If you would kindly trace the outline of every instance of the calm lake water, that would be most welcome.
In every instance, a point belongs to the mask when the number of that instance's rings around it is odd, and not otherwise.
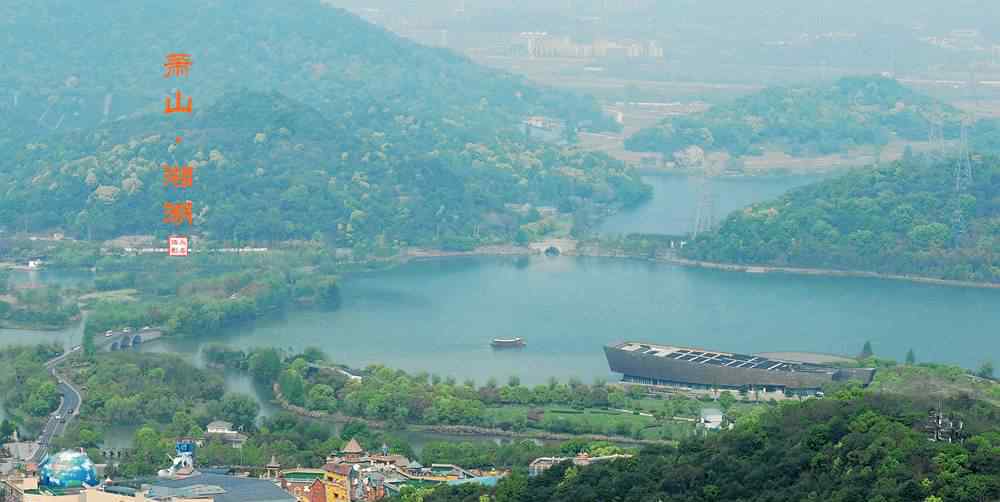
[[[194,354],[207,342],[222,342],[244,348],[275,345],[298,350],[310,345],[323,347],[334,360],[356,367],[379,363],[409,371],[424,371],[484,383],[491,375],[502,381],[515,374],[526,383],[542,383],[548,378],[611,378],[601,346],[627,339],[746,352],[779,351],[811,351],[854,354],[870,339],[877,354],[902,360],[907,350],[913,348],[918,358],[973,367],[987,357],[1000,355],[1000,291],[956,288],[874,280],[729,273],[638,261],[596,258],[464,258],[411,263],[390,271],[348,277],[343,281],[344,306],[336,312],[295,312],[285,319],[262,321],[227,333],[158,342],[148,348]],[[525,337],[527,348],[497,351],[488,346],[493,337]]]
[[[599,228],[600,232],[608,234],[651,233],[681,235],[692,231],[699,197],[699,182],[696,178],[683,176],[662,175],[642,177],[645,182],[653,186],[654,196],[650,201],[635,209],[618,213],[605,220]],[[720,220],[729,213],[751,204],[776,197],[790,189],[824,179],[830,176],[810,175],[791,176],[768,176],[715,178],[711,183],[710,193],[715,195],[716,220]]]
[[[806,351],[854,354],[870,339],[876,354],[901,360],[911,347],[919,360],[952,363],[972,368],[988,358],[1000,363],[1000,291],[956,288],[875,280],[729,273],[630,260],[558,257],[513,258],[483,257],[414,262],[391,270],[343,278],[344,307],[334,312],[294,312],[281,319],[265,320],[221,333],[205,333],[193,338],[161,340],[146,346],[142,350],[182,353],[196,361],[203,344],[221,342],[239,347],[276,346],[300,350],[307,346],[321,346],[334,360],[355,367],[378,363],[414,372],[421,371],[484,383],[490,376],[504,382],[514,374],[530,385],[550,378],[611,379],[601,346],[627,339],[745,352]],[[653,231],[677,233],[688,229],[680,224],[693,209],[692,185],[685,178],[655,178],[656,195],[652,202],[605,226],[607,232]],[[767,199],[810,178],[772,178],[721,182],[719,209]],[[61,332],[44,334],[0,330],[0,344],[27,343],[50,338],[78,344],[79,327]],[[229,389],[256,395],[270,414],[267,392],[242,375],[228,375]],[[525,337],[528,346],[520,350],[494,351],[488,344],[493,337]],[[663,215],[679,215],[675,221]]]

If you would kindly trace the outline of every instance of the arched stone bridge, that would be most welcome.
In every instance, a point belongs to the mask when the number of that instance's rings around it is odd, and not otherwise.
[[[577,248],[577,241],[573,239],[548,239],[529,244],[530,249],[539,254],[558,255],[572,255],[576,254]]]
[[[95,335],[95,344],[99,349],[111,351],[116,351],[128,349],[156,339],[164,335],[160,329],[151,328],[132,332],[115,331],[109,336],[105,334],[101,334]]]

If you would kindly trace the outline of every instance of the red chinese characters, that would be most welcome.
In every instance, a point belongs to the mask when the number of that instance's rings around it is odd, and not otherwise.
[[[194,205],[192,201],[187,200],[179,202],[165,202],[163,206],[163,223],[175,226],[194,224]],[[194,168],[190,165],[170,165],[166,163],[162,165],[163,171],[163,186],[178,189],[188,189],[194,185]],[[179,53],[172,53],[167,55],[164,78],[188,77],[192,64],[191,54]],[[188,96],[185,104],[183,92],[179,89],[174,89],[173,103],[170,96],[165,99],[164,114],[185,113],[190,114],[193,110],[193,98]],[[169,256],[187,256],[189,251],[189,237],[183,236],[170,236],[168,240],[168,246],[167,251]],[[181,145],[182,137],[177,135],[174,145]]]

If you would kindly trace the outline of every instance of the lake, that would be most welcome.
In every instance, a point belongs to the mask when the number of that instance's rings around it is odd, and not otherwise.
[[[478,257],[414,262],[392,270],[346,277],[343,281],[343,308],[333,312],[299,312],[221,333],[157,342],[147,348],[195,355],[205,343],[220,342],[243,348],[274,345],[299,351],[308,346],[322,347],[335,361],[357,367],[379,363],[413,372],[422,371],[484,383],[491,376],[502,382],[514,374],[527,384],[541,383],[550,378],[611,378],[601,346],[628,339],[742,352],[807,351],[854,354],[870,339],[877,355],[901,359],[911,347],[919,359],[976,367],[986,356],[1000,354],[1000,309],[1000,291],[956,288],[868,279],[749,274],[697,269],[633,260],[602,258],[546,257],[524,258]],[[493,337],[524,337],[528,346],[517,350],[493,350],[488,344]]]
[[[854,354],[870,339],[877,354],[902,360],[911,347],[920,359],[976,367],[987,354],[1000,354],[1000,344],[993,335],[1000,331],[999,292],[862,279],[745,274],[693,269],[634,260],[560,257],[477,257],[415,262],[386,271],[346,276],[343,281],[344,306],[337,312],[295,312],[284,318],[259,321],[246,327],[199,338],[165,341],[148,348],[196,355],[206,342],[220,342],[243,348],[278,345],[296,352],[310,345],[323,348],[335,361],[355,367],[375,364],[484,382],[492,376],[502,382],[515,375],[531,385],[551,378],[612,379],[603,356],[602,345],[628,339],[746,352],[779,351],[813,351]],[[697,193],[697,180],[678,176],[650,176],[643,179],[654,187],[654,198],[643,206],[611,217],[600,229],[606,233],[650,232],[683,233],[690,229]],[[792,188],[819,180],[824,176],[718,178],[713,181],[720,216],[751,203],[772,198]],[[525,337],[527,348],[495,351],[488,344],[493,337]],[[940,345],[940,337],[947,332],[951,343]]]
[[[681,235],[692,231],[699,197],[699,183],[698,178],[672,175],[643,176],[643,181],[652,186],[654,190],[652,199],[639,207],[610,216],[599,226],[598,231],[607,234],[648,233],[674,235]],[[796,175],[785,176],[722,177],[712,179],[710,192],[715,195],[716,220],[720,219],[729,213],[751,204],[776,197],[793,188],[824,179],[830,175]]]
[[[951,363],[973,369],[985,359],[1000,356],[1000,291],[957,288],[869,279],[735,273],[694,269],[635,260],[578,257],[477,257],[414,262],[386,271],[345,276],[342,282],[343,307],[335,312],[301,311],[218,333],[203,333],[196,337],[164,340],[143,346],[143,350],[181,353],[196,361],[204,344],[221,342],[239,347],[274,346],[299,350],[311,345],[323,348],[335,361],[355,367],[379,363],[413,372],[421,371],[484,383],[492,376],[502,383],[514,374],[530,385],[550,378],[611,379],[601,346],[627,339],[741,352],[808,351],[854,354],[870,339],[877,355],[901,360],[912,347],[918,360]],[[685,232],[679,222],[692,212],[691,182],[683,177],[649,178],[656,191],[653,201],[605,224],[604,231],[618,233],[637,231]],[[765,199],[812,179],[793,177],[718,181],[720,215],[727,207]],[[80,328],[51,333],[0,330],[0,344],[55,340],[78,344]],[[228,388],[251,393],[267,406],[267,391],[240,375],[227,375]],[[488,344],[493,337],[525,337],[528,346],[519,350],[493,350]],[[55,271],[44,280],[64,280]]]

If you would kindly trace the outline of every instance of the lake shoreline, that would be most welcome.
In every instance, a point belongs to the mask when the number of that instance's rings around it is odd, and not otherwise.
[[[849,270],[738,264],[693,260],[672,256],[651,258],[627,255],[622,253],[591,251],[585,249],[581,252],[579,247],[577,251],[564,253],[565,256],[628,259],[670,264],[691,268],[700,268],[736,272],[759,274],[783,274],[825,277],[864,278],[954,287],[985,289],[1000,289],[1000,283],[979,282],[944,279],[916,275],[892,274],[859,270]],[[513,245],[488,246],[469,251],[450,251],[426,249],[412,249],[399,257],[401,264],[413,260],[424,260],[466,257],[540,256],[544,255],[529,247],[521,247]]]
[[[846,270],[758,265],[748,265],[692,260],[681,258],[673,257],[671,258],[658,258],[654,261],[694,268],[703,268],[735,272],[763,274],[781,274],[802,275],[826,277],[839,277],[866,278],[895,281],[901,281],[924,284],[955,287],[986,289],[1000,289],[1000,283],[992,283],[943,279],[914,275],[893,274],[856,270]]]

